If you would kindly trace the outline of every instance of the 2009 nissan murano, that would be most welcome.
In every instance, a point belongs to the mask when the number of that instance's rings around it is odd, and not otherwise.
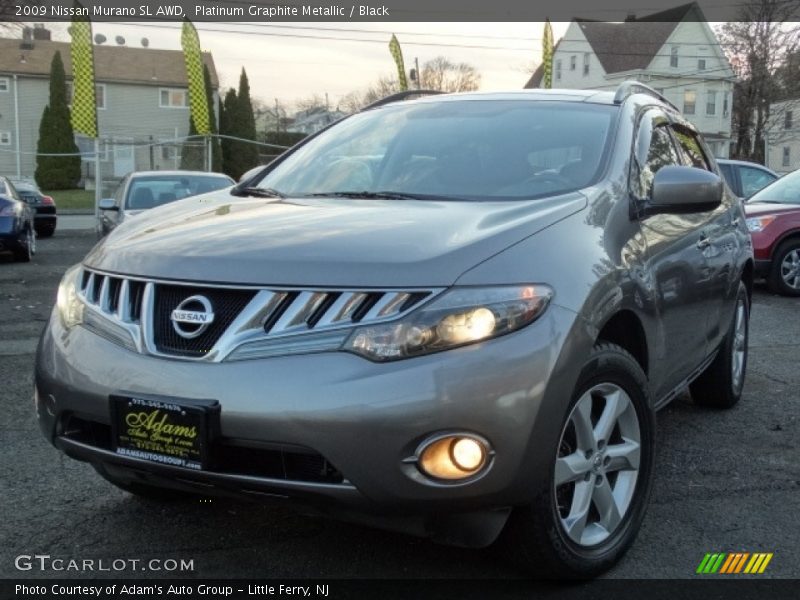
[[[613,565],[630,546],[642,521],[654,475],[655,412],[688,386],[697,404],[728,408],[740,399],[745,376],[753,256],[741,205],[721,181],[713,158],[693,126],[654,90],[627,82],[616,92],[549,90],[431,96],[368,108],[307,139],[239,186],[157,208],[115,230],[65,275],[36,359],[35,400],[42,432],[64,454],[91,463],[103,478],[128,491],[147,496],[193,492],[257,498],[282,496],[302,506],[466,546],[483,547],[500,538],[531,571],[559,577],[592,577]]]

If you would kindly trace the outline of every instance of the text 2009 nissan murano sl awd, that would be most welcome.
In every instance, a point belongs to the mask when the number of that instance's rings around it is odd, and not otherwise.
[[[70,457],[90,462],[112,484],[141,495],[190,492],[283,497],[304,506],[462,545],[485,546],[499,538],[528,569],[554,577],[588,577],[611,567],[632,543],[643,517],[654,475],[655,412],[689,384],[695,403],[730,408],[741,396],[746,365],[753,254],[740,203],[722,183],[714,160],[693,126],[653,90],[628,82],[615,93],[553,90],[432,96],[368,108],[313,136],[240,185],[153,210],[115,230],[62,278],[54,311],[39,345],[35,381],[36,406],[43,435]]]

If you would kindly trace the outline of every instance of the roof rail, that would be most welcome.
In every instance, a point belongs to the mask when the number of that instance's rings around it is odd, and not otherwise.
[[[661,94],[654,89],[638,81],[632,80],[621,83],[617,89],[613,100],[614,104],[621,104],[630,96],[637,93],[647,94],[660,100],[680,112],[678,108]]]
[[[413,96],[434,95],[442,94],[445,93],[437,90],[417,89],[412,90],[407,90],[395,93],[380,99],[362,108],[361,110],[366,110],[382,106],[393,102],[400,101]]]

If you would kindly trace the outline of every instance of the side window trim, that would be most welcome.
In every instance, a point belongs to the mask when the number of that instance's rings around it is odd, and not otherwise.
[[[639,156],[642,151],[640,146],[644,141],[641,128],[646,127],[649,133],[646,139],[647,147],[643,159],[646,163],[649,154],[650,146],[652,142],[653,134],[658,128],[665,128],[670,139],[674,153],[680,161],[678,146],[670,129],[672,122],[665,112],[657,107],[651,106],[642,110],[639,117],[634,135],[628,179],[628,195],[632,202],[632,208],[638,213],[636,205],[647,200],[639,195],[637,188],[642,166],[639,160]]]

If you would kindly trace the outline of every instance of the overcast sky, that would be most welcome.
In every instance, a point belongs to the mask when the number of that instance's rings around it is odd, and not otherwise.
[[[290,23],[267,26],[255,23],[197,23],[201,47],[213,54],[222,87],[237,86],[240,69],[245,66],[249,77],[252,95],[271,105],[276,98],[289,104],[315,93],[329,95],[331,106],[335,108],[337,100],[349,92],[365,88],[381,76],[397,73],[387,46],[392,32],[396,33],[403,49],[407,70],[412,66],[415,56],[422,63],[437,56],[445,56],[455,62],[466,62],[476,67],[481,75],[481,90],[520,89],[541,57],[543,23]],[[140,46],[142,37],[147,37],[152,48],[180,49],[180,25],[175,23],[149,24],[93,23],[94,34],[102,33],[112,45],[116,36],[124,36],[127,46]],[[566,30],[568,23],[553,23],[556,41]],[[58,39],[68,40],[65,24],[56,25]],[[322,39],[322,37],[350,39]]]

